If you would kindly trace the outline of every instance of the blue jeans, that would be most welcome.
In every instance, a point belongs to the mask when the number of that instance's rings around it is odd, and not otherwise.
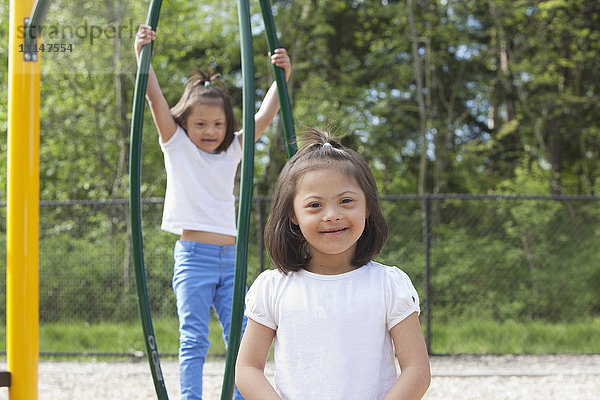
[[[236,245],[223,246],[187,241],[177,241],[174,250],[174,266],[173,287],[176,297],[179,320],[180,343],[179,354],[180,392],[181,400],[202,399],[202,372],[209,345],[209,331],[210,309],[214,308],[222,325],[225,344],[228,345],[234,282]],[[234,399],[244,399],[235,388]],[[242,330],[246,325],[246,317],[244,316]]]

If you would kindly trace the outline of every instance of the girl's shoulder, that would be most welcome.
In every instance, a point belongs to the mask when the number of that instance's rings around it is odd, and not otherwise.
[[[375,275],[377,280],[382,283],[385,292],[391,294],[405,293],[411,296],[417,292],[408,274],[396,266],[389,266],[376,262],[372,261],[367,265],[371,268],[371,273]]]
[[[414,312],[420,314],[420,303],[418,294],[409,277],[406,273],[399,268],[392,266],[387,266],[376,262],[372,262],[368,264],[374,272],[379,274],[380,281],[382,286],[382,293],[384,297],[387,311],[387,324],[389,330]]]
[[[283,279],[289,276],[285,275],[280,271],[276,269],[269,269],[271,270],[266,270],[261,273],[255,280],[252,284],[251,287],[259,286],[263,287],[267,285],[272,285],[277,283]]]
[[[246,296],[246,311],[248,316],[254,316],[253,319],[262,321],[261,323],[274,329],[276,325],[272,324],[273,320],[271,314],[274,300],[280,287],[285,284],[282,280],[286,278],[284,274],[278,270],[266,270],[260,274],[250,286]]]
[[[185,130],[178,124],[176,124],[176,128],[173,134],[167,142],[162,142],[162,140],[159,136],[159,144],[161,149],[165,150],[173,147],[185,142],[184,139],[188,138]]]
[[[372,273],[380,275],[384,278],[400,279],[402,280],[406,279],[410,280],[409,276],[402,270],[398,267],[385,265],[375,261],[370,261],[367,265],[372,272]]]
[[[238,131],[234,132],[234,138],[227,150],[227,151],[231,150],[235,152],[235,154],[242,155],[243,147],[242,143],[243,137],[243,131],[239,130],[241,131]]]

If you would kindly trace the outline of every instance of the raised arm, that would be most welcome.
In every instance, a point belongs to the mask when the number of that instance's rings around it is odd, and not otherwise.
[[[280,398],[264,374],[265,367],[270,347],[274,337],[275,331],[267,327],[256,322],[249,318],[240,346],[236,366],[235,382],[238,389],[246,400],[280,400]]]
[[[280,107],[277,90],[277,83],[273,82],[264,98],[262,103],[258,111],[255,115],[255,141],[257,141],[268,126],[272,122]],[[276,66],[284,69],[286,82],[289,78],[291,73],[291,61],[284,48],[275,49],[274,54],[270,54],[271,62]],[[242,136],[240,134],[240,141],[242,140]]]
[[[417,313],[415,312],[393,327],[390,332],[395,348],[401,371],[401,375],[387,394],[384,400],[417,400],[422,398],[429,387],[431,378],[429,361],[426,346],[420,326]]]
[[[176,124],[170,112],[170,109],[161,89],[157,77],[150,63],[149,70],[146,94],[146,98],[149,104],[153,119],[157,128],[161,140],[164,144],[172,137],[176,130]],[[156,34],[149,25],[140,25],[135,38],[134,47],[137,62],[139,65],[142,46],[149,43],[155,39]]]

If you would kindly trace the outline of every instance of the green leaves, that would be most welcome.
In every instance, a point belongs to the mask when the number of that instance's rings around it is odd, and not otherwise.
[[[526,176],[541,193],[590,193],[597,191],[600,168],[600,134],[595,127],[599,118],[600,44],[597,2],[589,0],[535,2],[499,0],[415,2],[414,15],[426,106],[426,143],[421,141],[406,3],[398,1],[354,1],[326,0],[307,2],[280,0],[272,2],[280,43],[287,48],[293,62],[293,72],[289,85],[298,132],[305,126],[333,127],[349,134],[346,143],[354,145],[371,164],[385,192],[416,192],[420,150],[425,146],[427,157],[425,168],[427,192],[498,192]],[[60,40],[74,43],[74,53],[42,54],[41,147],[41,198],[49,199],[126,197],[129,115],[136,67],[132,48],[134,31],[145,18],[145,5],[116,0],[94,3],[77,0],[58,0],[47,17],[47,26],[60,34]],[[163,5],[152,61],[169,104],[173,105],[181,95],[185,78],[193,67],[213,67],[228,84],[237,112],[241,116],[241,81],[237,11],[233,4],[210,0],[199,5],[177,0]],[[165,178],[154,124],[148,114],[144,123],[143,196],[163,196]],[[257,160],[259,194],[269,194],[284,160],[277,156],[283,151],[277,120],[260,141]],[[256,71],[257,107],[272,79],[258,4],[252,3]],[[7,125],[7,98],[0,99],[0,128]],[[7,77],[7,51],[0,49],[0,73]],[[549,164],[550,175],[535,174],[534,164]],[[0,6],[0,14],[8,17],[8,6]],[[3,36],[9,35],[6,24],[0,27]],[[0,83],[7,92],[7,78]]]

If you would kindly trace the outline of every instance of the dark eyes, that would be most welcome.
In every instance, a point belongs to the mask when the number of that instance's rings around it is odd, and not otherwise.
[[[312,202],[307,205],[307,208],[317,208],[321,207],[321,203],[316,202]],[[353,202],[354,200],[351,198],[345,198],[340,201],[340,204],[348,204]]]
[[[198,122],[197,125],[197,126],[202,127],[206,126],[206,124],[202,122]],[[224,125],[224,123],[222,122],[218,122],[214,124],[214,125],[219,127]]]

